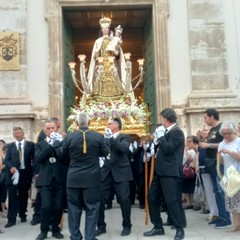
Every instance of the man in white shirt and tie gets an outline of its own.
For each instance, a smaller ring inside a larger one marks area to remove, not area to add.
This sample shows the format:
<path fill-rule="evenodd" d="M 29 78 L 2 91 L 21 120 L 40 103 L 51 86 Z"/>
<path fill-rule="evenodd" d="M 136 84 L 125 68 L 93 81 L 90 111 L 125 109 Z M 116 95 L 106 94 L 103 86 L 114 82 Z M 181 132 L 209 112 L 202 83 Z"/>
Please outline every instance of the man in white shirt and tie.
<path fill-rule="evenodd" d="M 26 214 L 28 202 L 28 192 L 31 186 L 32 176 L 33 176 L 32 169 L 32 165 L 34 156 L 35 148 L 35 143 L 31 142 L 24 139 L 24 130 L 20 127 L 13 127 L 13 137 L 17 140 L 7 145 L 6 158 L 5 156 L 6 174 L 6 184 L 8 192 L 8 222 L 5 226 L 5 228 L 9 228 L 16 224 L 16 218 L 18 213 L 22 223 L 27 221 L 27 216 Z"/>

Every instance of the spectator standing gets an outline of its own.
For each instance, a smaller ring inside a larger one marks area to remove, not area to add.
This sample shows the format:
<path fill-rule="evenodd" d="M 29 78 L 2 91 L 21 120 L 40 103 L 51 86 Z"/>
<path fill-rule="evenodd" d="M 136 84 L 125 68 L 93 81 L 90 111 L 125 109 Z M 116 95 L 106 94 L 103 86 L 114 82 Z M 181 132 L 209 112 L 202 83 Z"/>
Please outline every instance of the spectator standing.
<path fill-rule="evenodd" d="M 224 167 L 224 172 L 226 175 L 227 169 L 231 166 L 233 166 L 239 173 L 240 171 L 240 138 L 236 136 L 236 129 L 235 125 L 231 122 L 223 122 L 219 130 L 220 133 L 223 137 L 223 141 L 219 143 L 218 151 L 220 154 L 220 158 L 217 159 L 221 161 L 219 162 L 218 163 L 219 168 Z M 233 197 L 229 197 L 225 196 L 225 201 L 226 209 L 230 212 L 232 213 L 233 219 L 233 223 L 232 227 L 227 231 L 231 232 L 238 231 L 240 230 L 240 191 L 238 191 Z M 221 172 L 221 170 L 218 171 Z"/>
<path fill-rule="evenodd" d="M 199 169 L 198 170 L 203 182 L 207 205 L 209 210 L 208 221 L 210 222 L 217 219 L 218 217 L 218 209 L 216 201 L 215 194 L 213 190 L 213 183 L 211 177 L 209 173 L 205 172 L 205 166 L 206 148 L 202 148 L 199 146 Z M 205 126 L 202 130 L 200 128 L 197 132 L 197 136 L 199 140 L 199 144 L 200 145 L 201 142 L 207 142 L 207 138 L 209 133 L 210 128 L 209 126 Z M 202 213 L 208 213 L 208 209 L 203 209 Z"/>
<path fill-rule="evenodd" d="M 221 126 L 221 122 L 219 119 L 219 113 L 216 109 L 212 108 L 210 108 L 205 111 L 204 118 L 204 120 L 207 125 L 211 127 L 211 128 L 208 134 L 207 141 L 208 142 L 201 142 L 199 147 L 207 149 L 206 150 L 206 158 L 217 161 L 216 160 L 217 156 L 217 151 L 219 144 L 223 139 L 219 132 L 219 130 Z M 213 185 L 213 190 L 215 194 L 216 201 L 218 209 L 219 217 L 213 221 L 209 222 L 210 225 L 214 225 L 216 229 L 220 229 L 228 227 L 231 223 L 230 216 L 229 212 L 226 211 L 225 204 L 225 195 L 220 185 L 219 184 L 220 180 L 217 174 L 216 167 L 216 163 L 213 170 L 211 174 L 210 173 Z"/>
<path fill-rule="evenodd" d="M 189 163 L 189 166 L 195 170 L 195 172 L 198 165 L 198 158 L 197 160 L 198 152 L 198 140 L 196 136 L 191 135 L 186 138 L 186 145 L 183 158 L 183 165 Z M 183 199 L 185 204 L 184 204 L 183 208 L 186 209 L 193 209 L 193 196 L 195 188 L 196 175 L 194 178 L 188 179 L 184 179 L 183 182 Z"/>
<path fill-rule="evenodd" d="M 237 136 L 240 137 L 240 123 L 239 121 L 236 133 Z"/>
<path fill-rule="evenodd" d="M 2 213 L 2 217 L 5 218 L 7 217 L 7 207 L 6 207 L 7 191 L 5 181 L 5 175 L 6 177 L 5 168 L 5 160 L 6 148 L 6 144 L 4 140 L 2 139 L 0 139 L 0 201 L 1 205 L 0 208 Z"/>
<path fill-rule="evenodd" d="M 6 172 L 6 180 L 5 180 L 8 192 L 8 213 L 7 217 L 9 222 L 5 226 L 5 228 L 9 228 L 16 224 L 16 218 L 18 213 L 22 223 L 27 221 L 27 217 L 26 213 L 28 204 L 28 192 L 31 186 L 32 178 L 33 175 L 32 170 L 32 165 L 34 157 L 35 145 L 33 142 L 28 141 L 24 139 L 24 130 L 20 127 L 13 127 L 13 137 L 17 140 L 7 145 L 7 149 L 5 158 Z"/>

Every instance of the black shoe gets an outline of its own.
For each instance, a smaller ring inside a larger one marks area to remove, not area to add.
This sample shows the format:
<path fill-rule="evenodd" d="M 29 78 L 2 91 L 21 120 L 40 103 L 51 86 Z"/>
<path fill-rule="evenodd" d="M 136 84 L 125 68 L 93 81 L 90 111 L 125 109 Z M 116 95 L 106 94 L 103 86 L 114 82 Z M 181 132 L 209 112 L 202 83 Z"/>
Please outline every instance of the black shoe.
<path fill-rule="evenodd" d="M 162 226 L 171 226 L 173 225 L 167 222 L 166 222 L 162 224 L 164 225 Z"/>
<path fill-rule="evenodd" d="M 15 222 L 11 222 L 9 221 L 5 226 L 5 228 L 9 228 L 15 225 L 16 223 Z"/>
<path fill-rule="evenodd" d="M 126 236 L 130 234 L 131 232 L 131 228 L 127 227 L 124 227 L 121 233 L 121 236 Z"/>
<path fill-rule="evenodd" d="M 184 210 L 193 209 L 193 205 L 187 205 L 183 206 L 183 208 Z"/>
<path fill-rule="evenodd" d="M 97 236 L 101 236 L 99 235 L 106 233 L 106 229 L 104 228 L 100 228 L 102 227 L 98 228 L 95 232 L 95 235 Z"/>
<path fill-rule="evenodd" d="M 22 219 L 20 220 L 22 223 L 27 222 L 27 218 L 26 217 L 22 217 L 24 218 L 20 218 Z"/>
<path fill-rule="evenodd" d="M 105 206 L 105 210 L 113 209 L 112 208 L 112 204 L 106 204 Z"/>
<path fill-rule="evenodd" d="M 40 223 L 40 220 L 38 219 L 32 219 L 30 223 L 32 226 L 36 225 Z"/>
<path fill-rule="evenodd" d="M 151 236 L 160 235 L 165 235 L 165 232 L 163 228 L 158 228 L 160 229 L 154 228 L 153 229 L 147 232 L 143 232 L 145 233 L 142 235 L 146 236 L 150 236 L 149 237 Z"/>
<path fill-rule="evenodd" d="M 37 240 L 43 240 L 47 238 L 47 233 L 40 233 L 36 239 Z"/>
<path fill-rule="evenodd" d="M 183 240 L 185 235 L 184 232 L 184 230 L 182 229 L 177 229 L 176 234 L 174 238 L 174 240 Z"/>
<path fill-rule="evenodd" d="M 59 239 L 63 239 L 64 238 L 63 234 L 62 234 L 59 232 L 53 232 L 52 235 L 52 237 Z"/>

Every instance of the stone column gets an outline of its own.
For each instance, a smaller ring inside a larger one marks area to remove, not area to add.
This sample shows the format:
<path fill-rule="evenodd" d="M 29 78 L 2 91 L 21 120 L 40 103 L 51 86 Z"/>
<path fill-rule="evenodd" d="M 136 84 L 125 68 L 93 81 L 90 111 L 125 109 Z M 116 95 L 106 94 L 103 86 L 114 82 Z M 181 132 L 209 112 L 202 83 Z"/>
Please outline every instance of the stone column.
<path fill-rule="evenodd" d="M 62 22 L 61 21 L 62 17 L 61 15 L 62 10 L 60 5 L 59 5 L 58 1 L 54 0 L 45 0 L 45 17 L 48 23 L 49 48 L 49 117 L 57 117 L 63 121 L 64 116 L 64 112 L 63 107 L 64 109 L 63 94 L 63 72 L 61 58 L 62 58 L 61 37 L 61 26 Z"/>
<path fill-rule="evenodd" d="M 153 8 L 154 40 L 155 54 L 154 58 L 155 64 L 155 79 L 156 89 L 155 87 L 156 95 L 156 104 L 157 118 L 159 118 L 159 114 L 161 110 L 167 107 L 171 107 L 171 92 L 169 74 L 169 68 L 168 43 L 167 24 L 167 20 L 169 15 L 169 11 L 168 0 L 159 0 L 154 2 Z M 156 120 L 159 122 L 159 119 Z"/>

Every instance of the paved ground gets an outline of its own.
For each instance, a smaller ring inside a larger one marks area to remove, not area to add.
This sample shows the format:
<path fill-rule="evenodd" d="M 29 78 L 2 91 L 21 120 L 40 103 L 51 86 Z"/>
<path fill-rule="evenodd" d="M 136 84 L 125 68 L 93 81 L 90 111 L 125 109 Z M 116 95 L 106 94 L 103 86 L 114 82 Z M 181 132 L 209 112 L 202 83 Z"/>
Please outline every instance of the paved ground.
<path fill-rule="evenodd" d="M 153 226 L 151 224 L 145 225 L 145 214 L 144 210 L 139 209 L 137 205 L 132 206 L 132 222 L 133 226 L 131 235 L 124 237 L 120 237 L 121 227 L 121 214 L 118 205 L 114 205 L 113 209 L 106 211 L 107 230 L 107 234 L 104 234 L 98 237 L 98 240 L 146 240 L 148 239 L 173 240 L 176 231 L 170 229 L 169 227 L 165 227 L 166 236 L 143 237 L 143 232 L 150 230 Z M 208 226 L 206 219 L 207 219 L 207 214 L 201 214 L 192 210 L 186 210 L 186 213 L 188 224 L 187 228 L 184 230 L 186 235 L 185 240 L 240 240 L 240 231 L 232 233 L 227 233 L 226 229 L 216 229 L 212 226 Z M 0 218 L 0 228 L 4 230 L 4 234 L 0 234 L 0 240 L 35 240 L 39 232 L 39 225 L 35 226 L 31 226 L 30 224 L 32 209 L 29 209 L 28 218 L 28 223 L 22 223 L 18 220 L 15 226 L 14 226 L 5 230 L 4 226 L 7 220 L 3 218 Z M 65 219 L 63 233 L 65 237 L 64 239 L 69 239 L 69 235 L 67 223 L 67 214 L 63 214 Z M 49 232 L 47 239 L 54 239 Z M 164 221 L 166 220 L 166 215 L 165 212 L 162 216 Z M 82 217 L 82 224 L 84 224 L 84 214 Z M 84 228 L 81 226 L 81 230 Z"/>

